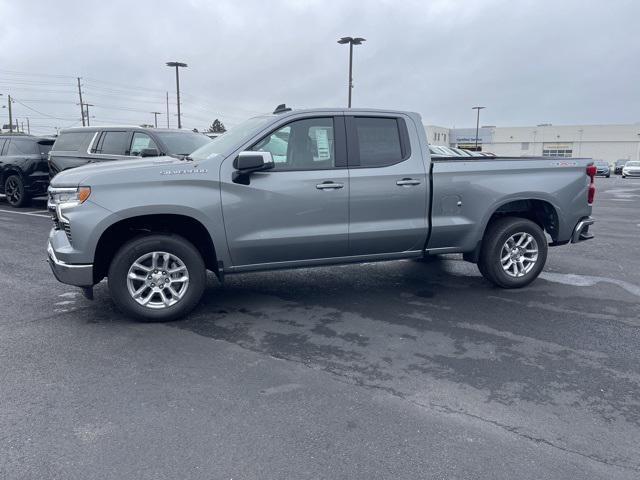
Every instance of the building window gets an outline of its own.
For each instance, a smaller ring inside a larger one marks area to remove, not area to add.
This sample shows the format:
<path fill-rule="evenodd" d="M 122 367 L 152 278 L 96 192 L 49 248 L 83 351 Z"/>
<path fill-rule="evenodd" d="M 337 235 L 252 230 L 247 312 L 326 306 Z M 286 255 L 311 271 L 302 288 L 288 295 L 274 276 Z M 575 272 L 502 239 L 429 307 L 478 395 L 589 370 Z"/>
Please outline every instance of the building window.
<path fill-rule="evenodd" d="M 543 149 L 543 157 L 564 157 L 568 158 L 572 157 L 572 150 L 570 149 Z"/>
<path fill-rule="evenodd" d="M 563 157 L 568 158 L 572 157 L 572 143 L 544 143 L 543 148 L 542 157 Z"/>
<path fill-rule="evenodd" d="M 529 148 L 529 142 L 521 142 L 521 150 L 528 150 Z"/>

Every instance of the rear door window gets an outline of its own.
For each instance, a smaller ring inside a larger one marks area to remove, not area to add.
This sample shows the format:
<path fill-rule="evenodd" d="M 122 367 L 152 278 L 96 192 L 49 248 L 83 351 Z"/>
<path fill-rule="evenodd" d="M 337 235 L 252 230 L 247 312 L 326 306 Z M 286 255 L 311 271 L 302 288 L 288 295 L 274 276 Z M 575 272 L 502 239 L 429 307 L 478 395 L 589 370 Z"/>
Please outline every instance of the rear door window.
<path fill-rule="evenodd" d="M 143 149 L 156 149 L 159 153 L 159 148 L 151 137 L 145 133 L 139 132 L 135 132 L 132 138 L 130 150 L 130 155 L 137 156 L 141 155 Z"/>
<path fill-rule="evenodd" d="M 126 131 L 104 131 L 101 135 L 98 141 L 92 150 L 92 153 L 101 154 L 122 155 L 124 156 L 128 145 L 129 133 Z"/>
<path fill-rule="evenodd" d="M 359 163 L 359 167 L 379 167 L 391 165 L 401 162 L 405 158 L 404 151 L 401 139 L 401 134 L 397 118 L 367 117 L 354 117 L 352 125 L 351 134 L 356 139 L 351 139 L 351 143 L 357 150 L 356 159 Z"/>

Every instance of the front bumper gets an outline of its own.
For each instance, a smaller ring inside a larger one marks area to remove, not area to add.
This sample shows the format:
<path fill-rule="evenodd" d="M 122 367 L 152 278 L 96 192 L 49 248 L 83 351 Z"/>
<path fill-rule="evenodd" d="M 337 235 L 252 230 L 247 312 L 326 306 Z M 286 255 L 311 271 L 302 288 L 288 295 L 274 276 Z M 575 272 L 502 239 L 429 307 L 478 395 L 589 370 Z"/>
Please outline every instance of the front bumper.
<path fill-rule="evenodd" d="M 640 177 L 640 171 L 623 171 L 622 174 L 628 177 Z"/>
<path fill-rule="evenodd" d="M 595 220 L 591 217 L 584 217 L 577 223 L 574 229 L 572 234 L 571 243 L 577 243 L 588 240 L 595 238 L 593 234 L 589 232 L 589 227 L 594 224 Z"/>
<path fill-rule="evenodd" d="M 90 287 L 94 285 L 93 278 L 93 264 L 69 264 L 62 261 L 57 258 L 54 250 L 50 243 L 48 243 L 47 250 L 48 258 L 48 262 L 54 275 L 58 281 L 67 284 L 82 287 Z"/>

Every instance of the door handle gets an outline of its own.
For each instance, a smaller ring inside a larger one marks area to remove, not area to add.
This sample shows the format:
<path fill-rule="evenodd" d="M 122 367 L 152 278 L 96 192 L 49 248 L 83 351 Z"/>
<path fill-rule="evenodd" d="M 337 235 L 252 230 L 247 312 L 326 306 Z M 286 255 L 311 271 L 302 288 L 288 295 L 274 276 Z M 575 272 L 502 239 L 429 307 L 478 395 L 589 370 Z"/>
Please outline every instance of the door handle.
<path fill-rule="evenodd" d="M 326 181 L 324 182 L 316 185 L 316 188 L 321 190 L 328 189 L 338 189 L 343 188 L 344 184 L 340 183 L 336 183 L 331 181 Z"/>
<path fill-rule="evenodd" d="M 396 182 L 396 185 L 401 186 L 412 186 L 419 185 L 421 182 L 418 180 L 413 179 L 409 178 L 403 178 L 403 179 Z"/>

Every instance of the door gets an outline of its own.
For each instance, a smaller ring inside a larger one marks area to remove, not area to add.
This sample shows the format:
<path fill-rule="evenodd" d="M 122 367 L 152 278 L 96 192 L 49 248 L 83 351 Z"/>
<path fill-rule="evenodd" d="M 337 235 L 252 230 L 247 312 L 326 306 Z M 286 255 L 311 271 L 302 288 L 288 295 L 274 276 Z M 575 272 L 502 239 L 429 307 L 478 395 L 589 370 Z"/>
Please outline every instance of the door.
<path fill-rule="evenodd" d="M 346 118 L 348 141 L 350 188 L 349 255 L 363 255 L 421 250 L 424 246 L 428 230 L 428 213 L 427 209 L 428 177 L 417 133 L 413 122 L 407 117 L 355 116 Z"/>
<path fill-rule="evenodd" d="M 249 185 L 235 184 L 232 180 L 234 158 L 227 158 L 221 168 L 222 202 L 226 234 L 233 266 L 243 266 L 279 262 L 292 262 L 346 256 L 348 249 L 348 206 L 349 190 L 344 123 L 343 116 L 328 116 L 297 119 L 279 127 L 248 148 L 257 151 L 269 151 L 276 165 L 272 170 L 252 173 Z"/>

